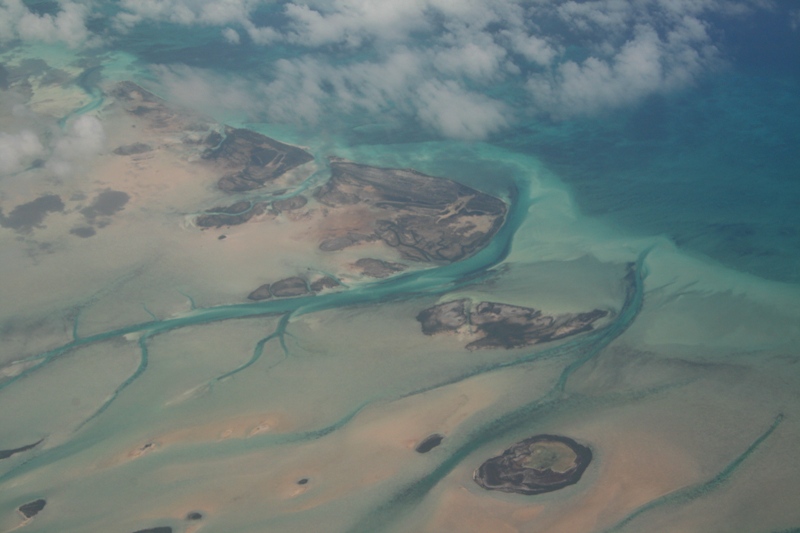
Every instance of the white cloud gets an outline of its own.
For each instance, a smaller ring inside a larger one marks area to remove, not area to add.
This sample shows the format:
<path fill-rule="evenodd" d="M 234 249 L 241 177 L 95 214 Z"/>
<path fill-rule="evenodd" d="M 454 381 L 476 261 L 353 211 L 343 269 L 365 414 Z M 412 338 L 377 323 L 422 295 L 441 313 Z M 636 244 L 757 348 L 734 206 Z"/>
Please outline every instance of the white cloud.
<path fill-rule="evenodd" d="M 634 104 L 648 95 L 666 92 L 686 86 L 719 64 L 720 56 L 707 31 L 707 23 L 693 16 L 685 15 L 665 23 L 664 19 L 641 22 L 630 29 L 631 37 L 619 45 L 614 44 L 598 49 L 586 59 L 564 61 L 549 71 L 532 75 L 527 83 L 535 107 L 556 117 L 595 113 L 607 109 Z M 668 27 L 666 31 L 656 29 L 656 25 Z"/>
<path fill-rule="evenodd" d="M 49 43 L 63 42 L 72 47 L 77 47 L 87 42 L 91 36 L 86 27 L 86 19 L 88 15 L 88 9 L 83 5 L 68 1 L 60 2 L 60 10 L 56 15 L 46 14 L 39 15 L 32 12 L 19 0 L 0 0 L 0 41 L 7 41 L 19 38 L 23 40 L 38 41 Z"/>
<path fill-rule="evenodd" d="M 71 124 L 68 132 L 56 140 L 52 154 L 45 167 L 57 176 L 62 178 L 72 176 L 77 169 L 88 163 L 104 149 L 105 141 L 105 132 L 101 122 L 96 117 L 89 115 L 82 115 Z"/>
<path fill-rule="evenodd" d="M 637 3 L 626 0 L 608 0 L 580 2 L 570 0 L 561 4 L 556 8 L 559 18 L 572 26 L 579 32 L 590 32 L 599 31 L 616 33 L 624 30 L 630 26 L 631 21 L 637 14 Z"/>
<path fill-rule="evenodd" d="M 16 134 L 0 133 L 0 175 L 14 173 L 24 169 L 34 158 L 42 154 L 44 149 L 37 135 L 28 129 Z"/>
<path fill-rule="evenodd" d="M 357 46 L 368 40 L 376 39 L 382 42 L 396 42 L 407 38 L 412 31 L 419 31 L 428 28 L 429 21 L 425 17 L 426 0 L 407 0 L 391 2 L 377 2 L 373 0 L 333 0 L 313 7 L 307 3 L 288 3 L 285 7 L 285 14 L 291 20 L 287 40 L 305 46 L 314 46 L 337 43 Z"/>
<path fill-rule="evenodd" d="M 459 86 L 454 82 L 428 82 L 419 87 L 416 101 L 417 115 L 422 123 L 429 126 L 446 137 L 472 140 L 484 138 L 508 125 L 504 105 L 480 94 L 470 92 Z"/>
<path fill-rule="evenodd" d="M 262 104 L 262 100 L 255 96 L 256 86 L 246 80 L 232 76 L 221 76 L 211 71 L 202 69 L 178 65 L 169 66 L 153 66 L 153 72 L 160 81 L 161 85 L 172 101 L 180 102 L 187 107 L 204 110 L 203 112 L 212 116 L 219 114 L 230 116 L 230 112 L 239 112 L 245 119 L 248 114 L 254 113 L 259 110 Z"/>
<path fill-rule="evenodd" d="M 531 35 L 523 30 L 518 29 L 516 30 L 504 30 L 501 35 L 509 42 L 509 50 L 513 52 L 522 55 L 529 63 L 542 67 L 548 67 L 561 52 L 561 47 L 545 38 L 535 35 Z"/>
<path fill-rule="evenodd" d="M 240 35 L 235 29 L 231 28 L 225 28 L 222 33 L 224 38 L 231 44 L 239 44 L 241 39 Z"/>
<path fill-rule="evenodd" d="M 27 10 L 20 0 L 0 0 L 0 42 L 5 42 L 18 38 L 16 29 L 17 21 L 20 20 Z"/>
<path fill-rule="evenodd" d="M 183 25 L 226 25 L 247 20 L 250 14 L 258 2 L 254 0 L 121 0 L 120 5 L 121 11 L 116 17 L 117 24 L 123 27 L 131 27 L 143 21 L 166 21 Z"/>
<path fill-rule="evenodd" d="M 719 15 L 734 15 L 771 6 L 771 0 L 468 0 L 278 0 L 282 25 L 270 25 L 252 18 L 260 0 L 123 0 L 124 12 L 117 20 L 165 20 L 180 24 L 218 25 L 226 41 L 236 44 L 246 37 L 256 44 L 282 43 L 291 53 L 271 64 L 266 78 L 218 78 L 205 72 L 172 68 L 161 70 L 162 80 L 186 101 L 205 102 L 213 108 L 235 109 L 271 120 L 315 124 L 331 112 L 387 114 L 413 120 L 445 136 L 476 138 L 492 134 L 512 121 L 508 110 L 491 94 L 515 94 L 515 113 L 545 113 L 557 118 L 634 104 L 646 96 L 682 88 L 717 67 L 724 55 L 715 45 L 709 25 Z"/>
<path fill-rule="evenodd" d="M 274 66 L 276 80 L 266 83 L 229 76 L 221 76 L 200 69 L 185 67 L 159 67 L 154 70 L 172 98 L 191 106 L 207 110 L 236 110 L 249 114 L 261 114 L 271 121 L 303 123 L 314 126 L 332 107 L 338 112 L 381 114 L 394 113 L 415 117 L 426 127 L 444 136 L 469 139 L 483 138 L 507 125 L 507 113 L 503 104 L 466 88 L 455 81 L 426 81 L 426 63 L 410 50 L 399 49 L 383 61 L 358 63 L 340 67 L 309 58 L 301 60 L 279 60 Z"/>
<path fill-rule="evenodd" d="M 499 75 L 505 62 L 506 56 L 506 50 L 497 44 L 486 34 L 477 35 L 476 42 L 467 42 L 433 52 L 433 66 L 441 73 L 452 76 L 461 76 L 478 80 L 489 80 Z"/>

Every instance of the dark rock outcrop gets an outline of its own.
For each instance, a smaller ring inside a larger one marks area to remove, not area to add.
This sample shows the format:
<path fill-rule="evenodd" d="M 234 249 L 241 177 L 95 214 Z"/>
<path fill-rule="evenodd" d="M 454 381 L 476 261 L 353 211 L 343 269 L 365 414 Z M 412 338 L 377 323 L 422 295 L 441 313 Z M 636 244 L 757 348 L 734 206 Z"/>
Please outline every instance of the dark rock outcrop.
<path fill-rule="evenodd" d="M 592 459 L 592 453 L 590 449 L 567 437 L 555 435 L 537 435 L 515 444 L 506 450 L 499 456 L 487 460 L 475 471 L 473 477 L 476 483 L 485 489 L 529 495 L 540 494 L 557 490 L 578 482 Z"/>

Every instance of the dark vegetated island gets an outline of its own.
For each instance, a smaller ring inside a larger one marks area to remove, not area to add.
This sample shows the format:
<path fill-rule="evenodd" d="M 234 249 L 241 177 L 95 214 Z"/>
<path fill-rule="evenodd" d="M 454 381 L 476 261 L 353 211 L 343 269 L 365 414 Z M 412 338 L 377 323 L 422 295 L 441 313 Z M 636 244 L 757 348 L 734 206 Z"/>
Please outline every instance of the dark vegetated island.
<path fill-rule="evenodd" d="M 251 130 L 225 127 L 225 135 L 219 145 L 208 150 L 204 155 L 204 159 L 215 162 L 223 166 L 227 172 L 218 182 L 218 186 L 221 190 L 229 192 L 242 192 L 263 187 L 266 183 L 274 180 L 290 170 L 313 160 L 313 156 L 300 148 L 282 143 Z"/>
<path fill-rule="evenodd" d="M 252 218 L 261 215 L 266 211 L 267 203 L 263 202 L 253 203 L 247 200 L 243 200 L 227 206 L 220 206 L 207 210 L 206 213 L 199 215 L 195 220 L 196 225 L 203 228 L 229 226 L 243 224 Z"/>
<path fill-rule="evenodd" d="M 264 214 L 270 206 L 275 214 L 300 209 L 308 203 L 308 199 L 302 195 L 297 195 L 272 202 L 265 201 L 253 202 L 245 200 L 236 202 L 227 206 L 218 206 L 208 210 L 203 214 L 199 215 L 195 220 L 196 225 L 203 228 L 229 226 L 244 224 L 254 217 Z"/>
<path fill-rule="evenodd" d="M 363 275 L 374 278 L 385 278 L 402 271 L 406 269 L 406 265 L 398 263 L 380 260 L 372 258 L 362 258 L 355 261 L 355 266 L 360 270 Z"/>
<path fill-rule="evenodd" d="M 445 178 L 433 177 L 412 170 L 379 168 L 332 158 L 330 180 L 315 190 L 313 196 L 322 205 L 334 212 L 366 207 L 373 214 L 363 219 L 359 226 L 328 235 L 318 244 L 321 251 L 334 252 L 360 243 L 381 241 L 386 245 L 396 249 L 403 258 L 414 261 L 446 263 L 457 261 L 475 254 L 487 244 L 504 223 L 507 212 L 507 205 L 500 199 Z M 244 191 L 260 187 L 298 165 L 311 160 L 312 156 L 298 148 L 278 143 L 258 133 L 235 129 L 221 144 L 206 157 L 224 161 L 236 170 L 220 179 L 220 188 L 229 192 Z M 242 224 L 265 212 L 270 205 L 276 213 L 304 208 L 309 200 L 301 195 L 271 202 L 240 201 L 227 206 L 214 207 L 195 219 L 198 227 L 217 227 Z M 276 146 L 272 162 L 262 165 L 268 158 L 266 152 L 252 162 L 244 154 L 256 151 L 259 145 Z M 280 156 L 279 150 L 290 150 L 289 155 Z M 232 147 L 226 149 L 226 142 L 232 138 Z"/>
<path fill-rule="evenodd" d="M 43 441 L 43 439 L 41 439 L 33 443 L 16 448 L 4 450 L 0 450 L 0 459 L 5 459 L 10 457 L 16 454 L 24 452 L 31 449 L 35 447 Z"/>
<path fill-rule="evenodd" d="M 33 228 L 40 227 L 42 223 L 49 213 L 60 212 L 64 211 L 65 205 L 58 195 L 48 194 L 39 197 L 29 202 L 18 205 L 6 216 L 0 208 L 0 226 L 12 229 L 22 233 L 29 233 Z"/>
<path fill-rule="evenodd" d="M 441 444 L 444 438 L 444 436 L 440 434 L 432 434 L 424 439 L 416 446 L 415 451 L 421 454 L 427 453 Z"/>
<path fill-rule="evenodd" d="M 592 453 L 590 449 L 567 437 L 542 434 L 520 441 L 504 451 L 502 455 L 491 458 L 482 464 L 474 473 L 473 478 L 483 489 L 528 495 L 532 495 L 555 491 L 578 482 L 592 459 Z"/>
<path fill-rule="evenodd" d="M 313 191 L 313 199 L 320 205 L 323 218 L 330 215 L 348 218 L 348 224 L 319 227 L 318 246 L 321 251 L 332 252 L 363 243 L 382 243 L 394 249 L 405 260 L 443 264 L 458 261 L 474 255 L 488 244 L 505 222 L 508 208 L 503 200 L 446 178 L 429 176 L 413 170 L 374 167 L 331 157 L 330 162 L 331 175 L 329 181 Z M 218 189 L 230 193 L 243 193 L 273 184 L 293 170 L 314 160 L 314 156 L 302 148 L 283 143 L 251 130 L 226 126 L 221 129 L 211 120 L 181 109 L 174 110 L 161 98 L 132 82 L 120 82 L 109 92 L 125 110 L 156 130 L 184 132 L 183 143 L 201 149 L 201 163 L 219 172 Z M 298 193 L 277 199 L 288 191 L 270 191 L 276 200 L 244 199 L 210 209 L 194 218 L 198 227 L 218 227 L 242 224 L 269 211 L 274 214 L 298 211 L 298 217 L 315 211 L 316 205 L 307 208 L 310 199 Z M 318 289 L 295 283 L 283 288 L 283 280 L 253 291 L 251 299 L 303 295 Z M 362 257 L 354 266 L 367 276 L 384 277 L 401 271 L 406 265 Z M 119 146 L 114 152 L 121 155 L 144 153 L 153 147 L 142 143 Z M 60 204 L 52 202 L 40 207 L 47 211 L 64 209 Z M 0 224 L 15 224 L 14 216 L 4 217 L 0 213 Z M 78 228 L 74 233 L 80 236 L 91 236 L 88 229 Z M 94 208 L 85 214 L 89 218 L 98 209 Z M 40 223 L 37 218 L 27 225 Z"/>
<path fill-rule="evenodd" d="M 303 296 L 317 293 L 327 289 L 335 288 L 341 286 L 340 282 L 329 276 L 325 276 L 310 283 L 304 278 L 296 276 L 280 280 L 276 282 L 263 284 L 249 294 L 248 299 L 256 301 L 268 299 L 273 297 L 280 298 L 285 298 Z"/>
<path fill-rule="evenodd" d="M 37 499 L 37 500 L 21 505 L 17 510 L 27 519 L 31 518 L 35 516 L 45 508 L 47 502 L 43 499 Z"/>
<path fill-rule="evenodd" d="M 126 156 L 131 155 L 137 155 L 150 152 L 154 149 L 151 146 L 145 143 L 135 143 L 131 144 L 125 145 L 120 146 L 113 150 L 113 154 Z"/>
<path fill-rule="evenodd" d="M 473 307 L 470 299 L 460 299 L 434 306 L 420 312 L 416 318 L 421 324 L 423 334 L 430 335 L 456 331 L 462 328 L 469 328 L 469 332 L 475 340 L 467 344 L 466 348 L 472 350 L 486 348 L 517 348 L 561 339 L 594 329 L 595 322 L 609 315 L 608 311 L 597 309 L 585 313 L 565 314 L 555 316 L 545 315 L 536 309 L 493 302 L 481 302 Z"/>
<path fill-rule="evenodd" d="M 367 238 L 381 239 L 386 245 L 397 249 L 404 258 L 419 261 L 448 262 L 458 261 L 474 254 L 486 245 L 503 224 L 507 210 L 506 204 L 499 199 L 448 179 L 429 176 L 412 170 L 379 168 L 336 159 L 331 161 L 331 178 L 327 183 L 316 190 L 314 196 L 322 204 L 334 208 L 363 205 L 373 209 L 377 218 L 372 227 L 362 228 Z M 321 249 L 332 248 L 323 241 Z M 343 234 L 339 239 L 349 237 Z"/>

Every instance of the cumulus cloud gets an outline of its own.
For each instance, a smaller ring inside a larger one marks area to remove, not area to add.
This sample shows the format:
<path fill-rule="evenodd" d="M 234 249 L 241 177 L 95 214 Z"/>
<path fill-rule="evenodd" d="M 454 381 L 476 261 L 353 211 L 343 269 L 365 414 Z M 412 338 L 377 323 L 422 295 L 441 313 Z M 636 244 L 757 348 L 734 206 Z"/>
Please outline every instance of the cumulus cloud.
<path fill-rule="evenodd" d="M 236 30 L 232 28 L 225 28 L 222 33 L 224 38 L 231 44 L 239 44 L 241 40 L 240 34 Z"/>
<path fill-rule="evenodd" d="M 255 17 L 259 0 L 123 0 L 119 21 L 164 20 L 179 24 L 217 25 L 226 41 L 236 44 L 246 39 L 258 45 L 279 43 L 291 53 L 273 62 L 265 78 L 228 78 L 227 83 L 207 73 L 172 68 L 159 71 L 165 84 L 191 98 L 277 120 L 314 124 L 331 111 L 391 115 L 414 120 L 443 136 L 479 139 L 500 130 L 514 119 L 495 94 L 513 95 L 517 113 L 540 113 L 560 118 L 634 104 L 648 95 L 680 89 L 716 68 L 725 57 L 712 38 L 711 24 L 721 15 L 738 15 L 770 6 L 772 0 L 458 0 L 279 0 L 280 17 Z"/>
<path fill-rule="evenodd" d="M 453 46 L 443 47 L 432 53 L 433 65 L 437 71 L 445 75 L 460 76 L 476 80 L 490 80 L 497 77 L 503 72 L 507 53 L 505 48 L 499 45 L 488 34 L 480 34 L 475 36 L 475 41 L 457 42 Z"/>
<path fill-rule="evenodd" d="M 285 8 L 285 14 L 291 20 L 287 36 L 289 41 L 309 46 L 316 46 L 335 43 L 343 43 L 353 46 L 361 45 L 365 40 L 375 40 L 395 42 L 406 39 L 412 31 L 425 29 L 430 26 L 424 12 L 426 2 L 422 0 L 405 0 L 401 2 L 377 2 L 370 0 L 335 0 L 329 3 L 318 3 L 313 7 L 307 3 L 288 3 Z"/>
<path fill-rule="evenodd" d="M 72 47 L 77 47 L 87 42 L 91 38 L 86 26 L 86 19 L 88 15 L 88 10 L 86 6 L 70 1 L 60 1 L 60 10 L 56 15 L 46 14 L 40 15 L 32 12 L 19 0 L 0 0 L 0 41 L 8 41 L 19 38 L 23 40 L 38 41 L 49 43 L 63 42 Z"/>
<path fill-rule="evenodd" d="M 425 82 L 419 89 L 417 95 L 417 115 L 422 123 L 431 127 L 446 137 L 464 139 L 482 139 L 508 125 L 504 104 L 479 94 L 469 92 L 452 81 L 444 82 Z"/>
<path fill-rule="evenodd" d="M 531 35 L 521 29 L 505 30 L 500 34 L 508 44 L 509 51 L 521 55 L 527 62 L 540 67 L 546 67 L 550 65 L 558 55 L 563 53 L 562 47 L 558 44 L 536 35 Z"/>
<path fill-rule="evenodd" d="M 470 89 L 453 80 L 443 81 L 429 80 L 426 74 L 429 65 L 410 50 L 399 49 L 382 61 L 357 63 L 338 67 L 317 59 L 279 60 L 274 66 L 275 80 L 267 82 L 228 75 L 222 76 L 207 70 L 188 67 L 160 66 L 154 69 L 171 98 L 212 113 L 216 110 L 227 115 L 236 111 L 271 121 L 296 123 L 314 126 L 330 111 L 357 115 L 415 117 L 425 128 L 447 137 L 469 139 L 483 138 L 507 125 L 509 112 L 504 104 Z"/>
<path fill-rule="evenodd" d="M 89 162 L 103 150 L 106 138 L 104 129 L 99 119 L 90 115 L 82 115 L 71 124 L 68 131 L 60 136 L 55 142 L 52 154 L 45 167 L 58 177 L 63 178 L 72 176 L 76 170 Z"/>
<path fill-rule="evenodd" d="M 143 21 L 165 21 L 183 25 L 215 25 L 222 26 L 237 22 L 246 21 L 258 2 L 254 0 L 122 0 L 120 4 L 121 12 L 116 15 L 116 21 L 119 27 L 131 27 Z"/>
<path fill-rule="evenodd" d="M 34 158 L 42 154 L 44 149 L 37 135 L 29 129 L 16 134 L 0 133 L 0 174 L 9 174 L 17 172 L 24 169 Z"/>
<path fill-rule="evenodd" d="M 536 107 L 557 116 L 565 116 L 595 112 L 631 104 L 651 94 L 667 92 L 687 85 L 719 64 L 719 52 L 710 39 L 703 22 L 693 17 L 685 16 L 663 36 L 649 24 L 637 25 L 631 38 L 606 56 L 593 55 L 581 61 L 566 60 L 547 73 L 533 76 L 527 82 Z"/>
<path fill-rule="evenodd" d="M 257 96 L 257 84 L 248 81 L 240 77 L 220 75 L 209 70 L 178 65 L 153 67 L 153 72 L 170 99 L 190 108 L 199 109 L 208 114 L 214 116 L 221 113 L 229 117 L 231 113 L 238 113 L 244 118 L 257 112 L 263 105 L 262 99 Z"/>

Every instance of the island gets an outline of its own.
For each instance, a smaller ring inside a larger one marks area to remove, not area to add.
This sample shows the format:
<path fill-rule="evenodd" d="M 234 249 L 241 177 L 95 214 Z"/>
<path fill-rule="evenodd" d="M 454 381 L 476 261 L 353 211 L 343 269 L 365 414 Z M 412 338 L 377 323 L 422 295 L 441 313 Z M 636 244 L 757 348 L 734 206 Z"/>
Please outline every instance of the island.
<path fill-rule="evenodd" d="M 45 508 L 47 502 L 43 499 L 38 499 L 36 500 L 22 505 L 17 509 L 25 518 L 25 519 L 29 519 L 35 516 Z"/>
<path fill-rule="evenodd" d="M 513 445 L 504 451 L 502 455 L 488 459 L 475 471 L 473 477 L 475 482 L 484 489 L 527 495 L 534 495 L 558 490 L 578 482 L 592 459 L 592 453 L 590 449 L 567 437 L 555 435 L 542 434 L 528 438 Z"/>
<path fill-rule="evenodd" d="M 334 158 L 331 162 L 331 179 L 313 192 L 314 199 L 325 208 L 325 216 L 342 218 L 344 210 L 358 215 L 345 231 L 337 225 L 322 229 L 323 239 L 318 246 L 321 251 L 334 252 L 362 243 L 382 241 L 386 246 L 396 249 L 403 258 L 414 261 L 446 263 L 461 260 L 475 253 L 487 244 L 503 224 L 507 210 L 506 204 L 499 199 L 448 179 L 429 176 L 412 170 L 371 167 Z M 201 227 L 217 227 L 243 224 L 269 210 L 274 213 L 297 210 L 308 206 L 308 199 L 301 194 L 272 201 L 253 202 L 246 200 L 212 208 L 197 217 L 194 222 Z M 287 170 L 279 165 L 274 172 L 275 176 Z M 239 190 L 226 186 L 222 189 L 229 191 Z M 240 156 L 233 158 L 241 166 Z"/>
<path fill-rule="evenodd" d="M 0 450 L 0 459 L 5 459 L 10 457 L 16 454 L 24 452 L 31 449 L 35 447 L 43 441 L 43 439 L 41 439 L 33 443 L 16 448 L 3 450 Z"/>
<path fill-rule="evenodd" d="M 438 434 L 433 434 L 427 437 L 423 440 L 416 446 L 415 451 L 421 454 L 427 453 L 441 444 L 445 436 Z"/>
<path fill-rule="evenodd" d="M 296 276 L 277 281 L 273 283 L 267 283 L 260 286 L 253 291 L 248 295 L 248 299 L 256 301 L 264 300 L 274 297 L 279 298 L 283 298 L 303 296 L 317 293 L 327 289 L 337 288 L 341 285 L 337 280 L 329 276 L 325 276 L 310 283 L 304 278 Z"/>
<path fill-rule="evenodd" d="M 470 350 L 489 348 L 518 348 L 561 339 L 594 329 L 596 322 L 609 315 L 608 311 L 599 309 L 577 314 L 546 315 L 536 309 L 494 302 L 481 302 L 473 306 L 471 299 L 458 299 L 428 308 L 420 312 L 416 317 L 425 335 L 434 335 L 444 333 L 459 333 L 471 341 L 465 347 Z"/>
<path fill-rule="evenodd" d="M 253 223 L 294 225 L 300 238 L 308 240 L 309 247 L 325 254 L 319 259 L 332 276 L 314 285 L 304 278 L 304 271 L 321 270 L 318 265 L 298 265 L 293 277 L 274 280 L 268 276 L 248 293 L 249 300 L 305 296 L 340 285 L 335 279 L 386 278 L 410 269 L 461 261 L 476 254 L 489 243 L 505 223 L 509 207 L 503 200 L 445 177 L 430 176 L 414 170 L 372 166 L 330 156 L 327 161 L 331 176 L 325 183 L 310 188 L 308 180 L 321 163 L 302 147 L 285 144 L 252 130 L 217 124 L 212 120 L 169 105 L 156 95 L 130 81 L 116 84 L 111 94 L 122 108 L 140 123 L 164 138 L 160 144 L 137 142 L 119 145 L 113 152 L 119 156 L 148 158 L 160 151 L 169 151 L 203 169 L 202 175 L 211 175 L 220 191 L 232 196 L 228 202 L 219 201 L 193 215 L 194 225 L 202 229 L 218 228 Z M 87 237 L 94 234 L 94 228 L 87 226 L 74 230 L 74 234 Z M 330 256 L 347 249 L 340 259 Z M 225 240 L 227 235 L 217 235 L 218 240 Z"/>
<path fill-rule="evenodd" d="M 363 241 L 378 240 L 397 250 L 402 257 L 409 260 L 448 263 L 469 257 L 485 246 L 504 223 L 507 207 L 502 200 L 446 178 L 428 176 L 413 170 L 374 167 L 333 158 L 330 163 L 331 175 L 329 181 L 314 192 L 315 200 L 332 209 L 356 209 L 363 206 L 361 227 L 343 234 L 331 232 L 319 248 L 326 251 L 340 250 Z"/>
<path fill-rule="evenodd" d="M 313 156 L 301 148 L 282 143 L 251 130 L 226 127 L 217 146 L 211 147 L 202 157 L 219 165 L 225 172 L 218 182 L 218 188 L 228 192 L 238 192 L 247 191 L 263 187 L 268 182 L 273 181 L 290 170 L 313 160 Z M 219 137 L 209 137 L 208 142 L 212 142 Z"/>

